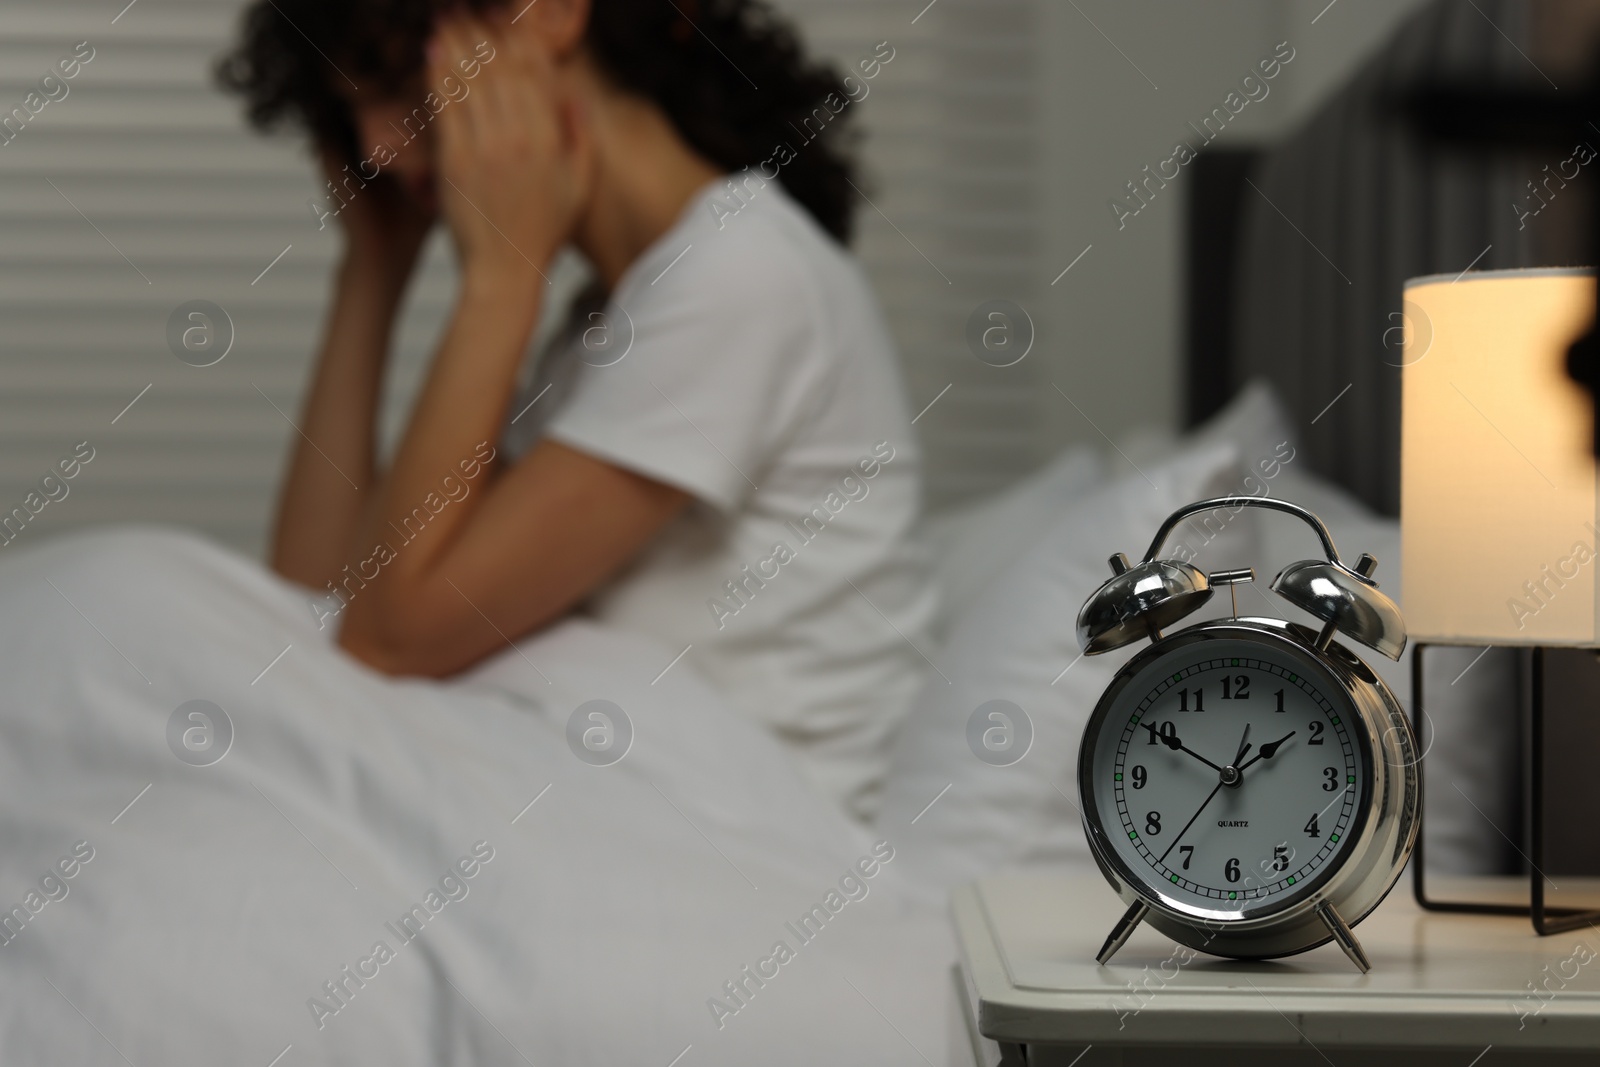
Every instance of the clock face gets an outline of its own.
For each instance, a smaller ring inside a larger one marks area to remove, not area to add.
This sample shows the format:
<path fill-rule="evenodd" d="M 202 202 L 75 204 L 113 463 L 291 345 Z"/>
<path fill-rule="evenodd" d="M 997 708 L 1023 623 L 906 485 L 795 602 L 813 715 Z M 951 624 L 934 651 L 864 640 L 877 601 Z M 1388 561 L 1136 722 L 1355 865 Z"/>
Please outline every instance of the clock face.
<path fill-rule="evenodd" d="M 1126 873 L 1147 890 L 1195 911 L 1226 914 L 1271 912 L 1305 896 L 1343 861 L 1370 786 L 1360 714 L 1330 673 L 1284 641 L 1222 638 L 1188 643 L 1152 658 L 1102 705 L 1104 716 L 1084 740 L 1093 747 L 1089 814 L 1100 826 Z"/>

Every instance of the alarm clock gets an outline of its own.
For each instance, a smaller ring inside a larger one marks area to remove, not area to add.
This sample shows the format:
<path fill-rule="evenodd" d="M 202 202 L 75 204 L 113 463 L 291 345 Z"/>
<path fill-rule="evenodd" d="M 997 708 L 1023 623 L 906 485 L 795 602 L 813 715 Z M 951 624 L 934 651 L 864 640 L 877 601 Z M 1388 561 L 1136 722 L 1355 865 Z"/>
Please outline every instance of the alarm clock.
<path fill-rule="evenodd" d="M 1113 888 L 1128 906 L 1096 958 L 1105 964 L 1143 921 L 1187 947 L 1226 958 L 1265 959 L 1295 954 L 1334 941 L 1363 973 L 1370 965 L 1352 930 L 1393 888 L 1416 842 L 1419 787 L 1413 734 L 1399 703 L 1384 682 L 1338 638 L 1398 660 L 1407 641 L 1399 607 L 1373 582 L 1377 559 L 1364 553 L 1352 567 L 1341 560 L 1326 525 L 1303 506 L 1272 498 L 1220 497 L 1188 504 L 1165 519 L 1143 560 L 1132 566 L 1121 552 L 1110 558 L 1113 575 L 1088 598 L 1077 617 L 1077 638 L 1086 656 L 1150 640 L 1119 670 L 1088 718 L 1079 753 L 1080 811 L 1092 853 Z M 1204 511 L 1259 507 L 1296 516 L 1316 531 L 1326 558 L 1293 562 L 1272 580 L 1271 591 L 1322 623 L 1319 629 L 1276 618 L 1239 616 L 1236 587 L 1255 578 L 1252 568 L 1206 573 L 1185 560 L 1158 556 L 1176 524 Z M 1229 586 L 1234 613 L 1165 632 L 1206 603 L 1218 585 Z"/>

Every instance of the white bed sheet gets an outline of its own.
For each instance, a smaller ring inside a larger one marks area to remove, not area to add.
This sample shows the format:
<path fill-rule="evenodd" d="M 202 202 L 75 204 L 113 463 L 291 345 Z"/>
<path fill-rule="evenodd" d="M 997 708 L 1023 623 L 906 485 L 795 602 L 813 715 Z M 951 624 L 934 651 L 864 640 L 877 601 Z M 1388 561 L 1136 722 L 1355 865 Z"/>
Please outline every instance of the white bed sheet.
<path fill-rule="evenodd" d="M 81 840 L 94 850 L 70 880 L 48 880 L 53 894 L 0 948 L 0 1062 L 95 1064 L 657 1064 L 949 1063 L 952 944 L 944 909 L 918 893 L 891 859 L 806 942 L 792 928 L 875 843 L 808 787 L 773 739 L 735 716 L 692 673 L 692 655 L 661 676 L 677 650 L 571 621 L 447 684 L 385 679 L 332 652 L 299 593 L 247 562 L 186 534 L 126 530 L 52 542 L 0 562 L 0 908 L 28 907 L 30 888 Z M 636 739 L 624 760 L 602 768 L 578 760 L 565 741 L 566 716 L 590 698 L 612 699 L 630 715 Z M 196 698 L 225 709 L 236 733 L 226 757 L 205 768 L 180 762 L 165 739 L 172 710 Z M 494 853 L 408 944 L 397 936 L 397 919 L 480 841 Z M 793 953 L 759 984 L 741 973 L 771 958 L 779 940 Z M 340 980 L 348 995 L 334 1015 L 307 1003 L 338 1004 L 323 984 Z M 373 975 L 359 986 L 343 975 L 346 965 Z M 379 940 L 394 953 L 387 964 L 372 961 Z M 743 1004 L 727 995 L 728 981 L 744 982 Z"/>
<path fill-rule="evenodd" d="M 332 651 L 300 592 L 208 542 L 164 530 L 124 530 L 57 541 L 0 557 L 0 997 L 0 1064 L 539 1064 L 951 1064 L 963 1054 L 950 971 L 955 955 L 942 889 L 921 853 L 942 846 L 939 864 L 986 873 L 971 844 L 937 842 L 941 822 L 980 802 L 975 776 L 1019 773 L 981 764 L 953 734 L 945 757 L 899 768 L 888 792 L 911 790 L 867 831 L 813 791 L 769 733 L 729 711 L 675 648 L 570 620 L 445 683 L 387 680 Z M 1069 458 L 997 504 L 975 507 L 943 545 L 962 581 L 1001 585 L 1020 567 L 1012 612 L 1069 620 L 1087 581 L 1071 560 L 1102 567 L 1110 531 L 1042 546 L 1048 569 L 1018 550 L 1097 501 L 1093 466 Z M 1394 592 L 1395 525 L 1366 515 L 1315 479 L 1290 471 L 1273 488 L 1324 513 L 1346 549 L 1378 551 Z M 232 749 L 212 767 L 188 766 L 171 752 L 165 731 L 175 707 L 200 698 L 224 707 L 236 731 Z M 567 717 L 590 699 L 613 700 L 633 721 L 634 745 L 614 766 L 588 766 L 568 747 Z M 1013 797 L 976 816 L 1030 848 L 1024 860 L 1074 859 L 1076 819 L 1061 811 L 1031 830 Z M 1058 680 L 1065 647 L 1041 662 L 931 650 L 979 700 L 1005 693 L 1018 667 Z M 404 945 L 397 922 L 478 841 L 494 856 Z M 1309 550 L 1302 530 L 1278 522 L 1247 553 L 1262 575 Z M 1219 435 L 1239 449 L 1283 436 L 1259 395 Z M 63 899 L 45 902 L 39 879 L 81 841 L 94 858 L 45 886 Z M 838 883 L 882 839 L 900 850 L 869 879 Z M 362 986 L 347 977 L 381 940 L 395 952 Z M 1072 737 L 1037 746 L 1027 759 L 1070 766 Z M 1065 703 L 1042 702 L 1034 713 L 1080 717 L 1088 707 L 1041 681 Z M 806 940 L 794 925 L 819 904 L 828 921 Z M 1404 698 L 1406 664 L 1378 663 Z M 1199 457 L 1204 434 L 1172 450 Z M 958 614 L 993 598 L 957 597 Z M 323 985 L 344 981 L 344 1004 Z M 780 940 L 793 958 L 770 963 Z"/>

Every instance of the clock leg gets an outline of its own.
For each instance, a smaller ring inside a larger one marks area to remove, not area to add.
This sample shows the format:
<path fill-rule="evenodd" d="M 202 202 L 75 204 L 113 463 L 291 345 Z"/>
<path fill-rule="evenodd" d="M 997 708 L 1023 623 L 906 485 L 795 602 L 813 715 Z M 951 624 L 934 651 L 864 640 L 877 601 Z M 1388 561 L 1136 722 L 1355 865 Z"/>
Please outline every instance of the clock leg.
<path fill-rule="evenodd" d="M 1370 971 L 1370 963 L 1351 929 L 1338 914 L 1333 907 L 1324 901 L 1318 904 L 1317 913 L 1328 928 L 1336 942 L 1348 957 L 1364 974 Z"/>
<path fill-rule="evenodd" d="M 1096 957 L 1096 963 L 1104 964 L 1122 947 L 1148 912 L 1148 905 L 1141 901 L 1131 906 L 1118 921 Z"/>

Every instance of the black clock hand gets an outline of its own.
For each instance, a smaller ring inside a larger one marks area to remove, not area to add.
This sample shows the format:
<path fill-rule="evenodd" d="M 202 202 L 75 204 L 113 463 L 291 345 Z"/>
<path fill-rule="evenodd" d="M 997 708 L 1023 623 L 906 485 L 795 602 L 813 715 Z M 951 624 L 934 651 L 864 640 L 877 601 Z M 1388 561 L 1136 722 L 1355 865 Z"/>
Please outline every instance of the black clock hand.
<path fill-rule="evenodd" d="M 1143 723 L 1144 728 L 1151 731 L 1152 735 L 1171 750 L 1184 752 L 1220 773 L 1222 769 L 1212 762 L 1182 744 L 1175 734 L 1169 735 L 1161 735 L 1156 727 L 1149 723 Z"/>
<path fill-rule="evenodd" d="M 1268 743 L 1262 746 L 1255 756 L 1237 768 L 1241 772 L 1259 760 L 1272 758 L 1281 746 L 1293 736 L 1296 731 L 1292 731 L 1277 741 Z"/>
<path fill-rule="evenodd" d="M 1195 813 L 1180 831 L 1157 860 L 1158 864 L 1163 863 L 1167 856 L 1182 838 L 1187 831 L 1194 823 L 1223 786 L 1223 782 L 1219 781 L 1200 806 Z"/>
<path fill-rule="evenodd" d="M 1238 781 L 1237 771 L 1231 776 L 1224 770 L 1218 783 L 1208 795 L 1194 814 L 1169 844 L 1167 848 L 1156 861 L 1163 864 L 1165 859 L 1223 786 L 1231 781 Z M 1249 748 L 1247 741 L 1249 730 L 1249 724 L 1247 724 L 1235 759 L 1228 769 L 1233 769 L 1238 761 Z"/>

